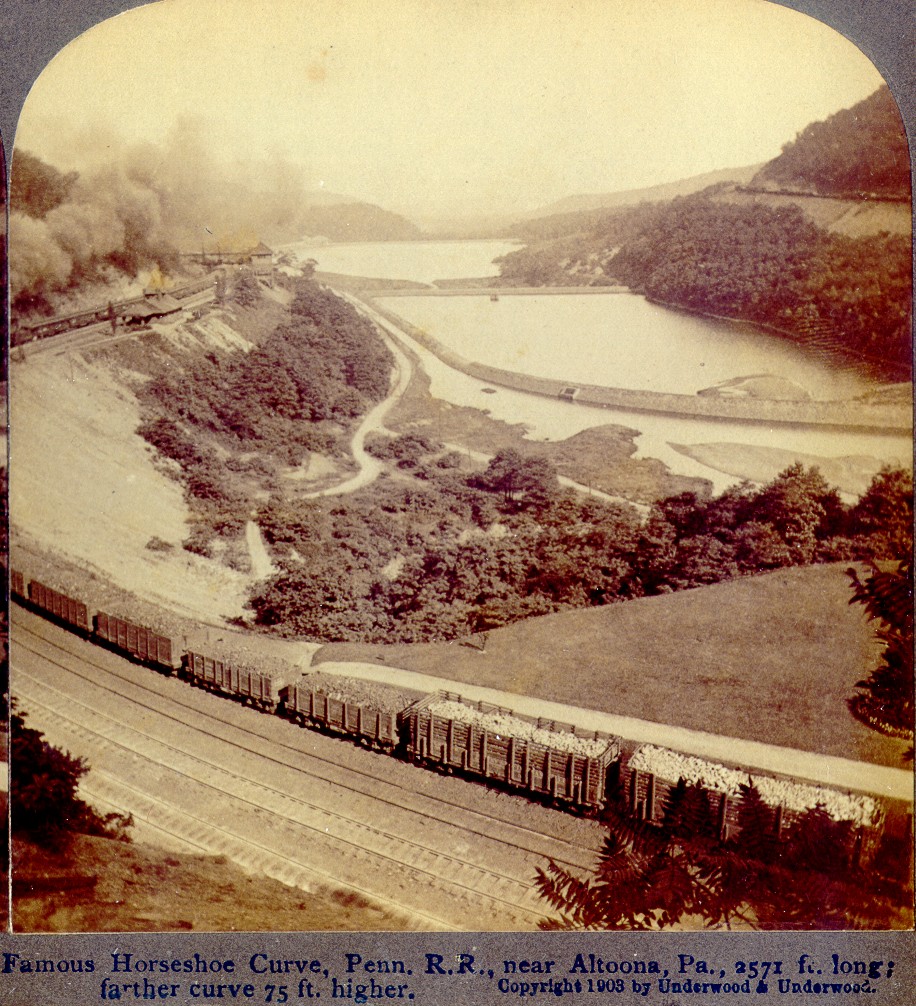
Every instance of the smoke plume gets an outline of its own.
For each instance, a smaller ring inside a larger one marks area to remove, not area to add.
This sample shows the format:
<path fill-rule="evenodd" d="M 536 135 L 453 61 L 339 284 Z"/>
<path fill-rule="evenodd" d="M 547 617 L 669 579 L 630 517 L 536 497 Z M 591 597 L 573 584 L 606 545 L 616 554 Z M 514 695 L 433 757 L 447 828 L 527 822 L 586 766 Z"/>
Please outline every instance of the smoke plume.
<path fill-rule="evenodd" d="M 77 170 L 66 173 L 23 150 L 16 149 L 12 162 L 10 198 L 10 284 L 14 307 L 21 313 L 54 308 L 92 284 L 127 285 L 154 269 L 169 277 L 178 271 L 180 251 L 241 250 L 262 240 L 274 242 L 296 238 L 308 201 L 305 172 L 283 160 L 220 162 L 211 153 L 203 123 L 184 119 L 177 123 L 163 144 L 117 144 L 108 133 L 95 148 L 82 137 L 79 146 L 83 153 Z"/>

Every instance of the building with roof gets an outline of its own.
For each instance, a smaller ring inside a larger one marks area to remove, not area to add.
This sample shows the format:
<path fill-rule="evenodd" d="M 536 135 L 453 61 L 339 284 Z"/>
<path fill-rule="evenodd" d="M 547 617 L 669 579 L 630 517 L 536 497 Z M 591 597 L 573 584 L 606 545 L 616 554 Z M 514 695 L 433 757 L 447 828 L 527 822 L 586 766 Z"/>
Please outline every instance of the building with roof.
<path fill-rule="evenodd" d="M 192 261 L 208 266 L 233 265 L 250 267 L 259 277 L 269 277 L 273 271 L 273 250 L 260 240 L 255 247 L 240 248 L 236 247 L 225 248 L 218 246 L 210 250 L 204 250 L 184 253 L 184 257 Z"/>
<path fill-rule="evenodd" d="M 259 276 L 269 276 L 273 270 L 273 251 L 261 240 L 256 247 L 250 254 L 250 265 L 255 274 Z"/>

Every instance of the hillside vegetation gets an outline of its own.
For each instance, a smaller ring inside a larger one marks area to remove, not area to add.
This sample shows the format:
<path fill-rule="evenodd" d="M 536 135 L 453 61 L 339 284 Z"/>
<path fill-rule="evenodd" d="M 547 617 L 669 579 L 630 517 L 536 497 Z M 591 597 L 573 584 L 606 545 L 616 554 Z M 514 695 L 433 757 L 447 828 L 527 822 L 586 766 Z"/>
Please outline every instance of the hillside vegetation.
<path fill-rule="evenodd" d="M 784 145 L 781 154 L 762 168 L 752 180 L 749 187 L 808 192 L 839 198 L 876 197 L 903 200 L 910 199 L 910 169 L 907 143 L 898 108 L 888 88 L 884 86 L 868 98 L 849 109 L 843 109 L 822 122 L 812 123 L 791 142 Z"/>
<path fill-rule="evenodd" d="M 831 344 L 849 354 L 882 365 L 890 372 L 908 373 L 910 358 L 910 249 L 906 239 L 885 235 L 855 239 L 818 230 L 796 206 L 781 209 L 722 204 L 704 198 L 673 203 L 657 227 L 626 243 L 607 266 L 615 278 L 661 302 L 696 311 L 770 325 L 797 336 L 829 334 Z"/>
<path fill-rule="evenodd" d="M 212 535 L 237 536 L 245 525 L 251 506 L 250 496 L 285 466 L 297 466 L 314 453 L 344 457 L 348 450 L 346 440 L 355 421 L 387 393 L 393 360 L 374 327 L 345 302 L 309 279 L 299 280 L 285 319 L 248 352 L 199 352 L 179 360 L 169 357 L 160 361 L 149 382 L 137 389 L 145 417 L 138 432 L 166 458 L 176 463 L 197 521 L 188 546 L 209 555 Z M 237 285 L 236 296 L 259 298 L 256 281 L 252 290 L 244 284 Z"/>
<path fill-rule="evenodd" d="M 519 233 L 535 242 L 501 259 L 501 275 L 505 283 L 539 285 L 622 283 L 664 304 L 767 326 L 801 342 L 812 340 L 871 367 L 887 379 L 908 380 L 911 370 L 911 243 L 906 236 L 884 233 L 854 237 L 821 229 L 799 206 L 788 204 L 773 206 L 740 198 L 743 191 L 731 185 L 721 185 L 663 204 L 646 204 L 618 211 L 602 210 L 556 216 L 528 223 Z M 758 172 L 753 183 L 770 193 L 784 184 L 802 192 L 847 197 L 908 199 L 909 192 L 905 138 L 892 100 L 884 88 L 864 103 L 808 128 L 781 156 Z"/>
<path fill-rule="evenodd" d="M 258 623 L 318 641 L 414 642 L 456 639 L 536 615 L 674 591 L 775 568 L 842 559 L 906 555 L 911 538 L 912 490 L 906 473 L 882 471 L 856 506 L 847 508 L 816 470 L 794 465 L 758 491 L 745 484 L 709 500 L 687 493 L 657 502 L 644 526 L 633 509 L 560 489 L 552 466 L 543 458 L 501 450 L 479 474 L 455 471 L 458 458 L 425 438 L 409 435 L 376 447 L 386 459 L 396 459 L 398 477 L 381 480 L 369 489 L 334 500 L 272 498 L 257 516 L 280 572 L 261 584 L 252 600 Z"/>
<path fill-rule="evenodd" d="M 256 586 L 250 602 L 257 624 L 316 641 L 413 642 L 457 639 L 537 615 L 674 591 L 775 568 L 836 560 L 900 557 L 909 550 L 913 491 L 904 471 L 881 471 L 856 506 L 847 507 L 818 471 L 796 463 L 759 490 L 745 484 L 712 499 L 688 491 L 656 503 L 644 524 L 634 508 L 562 489 L 546 452 L 500 448 L 487 464 L 472 462 L 419 428 L 396 436 L 377 434 L 365 446 L 387 469 L 370 487 L 340 496 L 320 497 L 301 491 L 285 470 L 316 458 L 347 460 L 346 438 L 354 421 L 387 392 L 391 360 L 376 331 L 350 305 L 308 279 L 297 285 L 287 317 L 247 352 L 197 353 L 182 362 L 165 360 L 139 391 L 146 417 L 139 432 L 176 466 L 195 519 L 186 549 L 239 562 L 242 531 L 252 515 L 266 538 L 275 572 Z M 246 298 L 257 295 L 257 283 L 236 287 Z"/>

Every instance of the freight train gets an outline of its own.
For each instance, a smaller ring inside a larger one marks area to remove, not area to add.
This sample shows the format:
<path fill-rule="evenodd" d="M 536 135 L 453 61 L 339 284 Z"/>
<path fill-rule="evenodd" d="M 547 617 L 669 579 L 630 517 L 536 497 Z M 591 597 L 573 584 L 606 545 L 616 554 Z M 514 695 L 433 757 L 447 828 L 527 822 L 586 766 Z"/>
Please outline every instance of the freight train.
<path fill-rule="evenodd" d="M 597 815 L 611 803 L 650 823 L 661 818 L 667 794 L 682 780 L 704 790 L 715 827 L 724 839 L 738 833 L 742 785 L 752 780 L 746 771 L 665 749 L 522 714 L 481 701 L 470 701 L 453 692 L 409 695 L 392 687 L 312 672 L 278 689 L 268 673 L 231 664 L 193 651 L 181 651 L 169 637 L 105 612 L 90 613 L 85 603 L 14 570 L 10 574 L 10 594 L 18 603 L 79 635 L 143 665 L 308 728 L 323 731 L 433 770 L 475 780 L 580 814 Z M 764 803 L 771 808 L 776 837 L 806 812 L 816 807 L 847 828 L 850 861 L 877 862 L 893 853 L 906 855 L 912 840 L 912 804 L 879 794 L 849 793 L 770 774 L 754 774 L 753 782 Z"/>
<path fill-rule="evenodd" d="M 145 302 L 146 298 L 141 296 L 108 305 L 66 315 L 57 316 L 28 323 L 21 323 L 14 319 L 11 335 L 11 346 L 17 346 L 96 324 L 109 323 L 113 320 L 121 322 L 131 315 L 131 309 Z M 212 275 L 202 279 L 167 291 L 170 297 L 180 302 L 215 286 L 215 279 Z"/>

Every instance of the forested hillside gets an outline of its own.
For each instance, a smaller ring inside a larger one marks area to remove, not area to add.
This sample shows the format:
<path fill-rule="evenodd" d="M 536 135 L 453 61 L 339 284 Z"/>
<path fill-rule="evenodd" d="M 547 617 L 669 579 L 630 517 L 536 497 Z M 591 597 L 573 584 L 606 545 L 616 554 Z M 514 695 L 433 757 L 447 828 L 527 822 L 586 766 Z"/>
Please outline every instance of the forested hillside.
<path fill-rule="evenodd" d="M 794 465 L 759 491 L 745 484 L 709 500 L 688 492 L 657 503 L 645 525 L 631 508 L 581 496 L 560 488 L 549 463 L 508 450 L 495 456 L 484 472 L 468 476 L 454 469 L 457 458 L 427 440 L 406 437 L 386 446 L 386 455 L 400 457 L 398 479 L 381 480 L 369 489 L 334 500 L 290 500 L 275 495 L 257 517 L 281 571 L 260 585 L 252 601 L 259 624 L 323 641 L 412 642 L 453 639 L 536 615 L 659 594 L 776 568 L 817 562 L 906 555 L 911 544 L 912 490 L 906 473 L 883 471 L 857 505 L 849 509 L 816 470 Z"/>
<path fill-rule="evenodd" d="M 829 335 L 837 349 L 884 366 L 889 374 L 907 375 L 910 361 L 910 245 L 903 237 L 884 235 L 855 239 L 817 229 L 795 206 L 780 209 L 723 204 L 702 198 L 673 202 L 659 225 L 625 244 L 605 267 L 615 278 L 657 300 L 701 312 L 774 326 L 803 338 L 810 333 Z"/>
<path fill-rule="evenodd" d="M 731 200 L 733 186 L 714 186 L 702 192 L 663 204 L 646 204 L 626 210 L 565 215 L 525 224 L 525 235 L 534 243 L 501 259 L 502 276 L 507 283 L 537 285 L 603 285 L 619 282 L 668 305 L 775 328 L 802 342 L 813 337 L 855 360 L 868 362 L 886 379 L 907 379 L 911 371 L 911 242 L 903 236 L 883 233 L 854 237 L 819 229 L 796 205 L 777 207 Z M 809 128 L 754 179 L 769 190 L 784 185 L 827 195 L 876 194 L 897 199 L 909 197 L 907 150 L 895 106 L 885 88 L 864 102 Z"/>
<path fill-rule="evenodd" d="M 667 202 L 659 203 L 643 203 L 636 206 L 616 209 L 608 207 L 555 214 L 516 224 L 511 231 L 511 236 L 534 244 L 565 238 L 570 239 L 569 250 L 571 254 L 581 253 L 581 243 L 593 245 L 596 251 L 635 236 L 662 216 Z M 532 260 L 524 254 L 529 249 L 522 249 L 504 256 L 504 273 Z M 546 250 L 551 261 L 555 258 L 553 250 Z"/>
<path fill-rule="evenodd" d="M 910 196 L 910 169 L 906 138 L 897 106 L 888 88 L 884 86 L 868 98 L 849 109 L 842 110 L 824 121 L 811 124 L 791 142 L 784 145 L 782 154 L 766 165 L 752 180 L 750 187 L 807 192 L 841 198 L 876 197 L 907 200 Z"/>
<path fill-rule="evenodd" d="M 138 391 L 145 417 L 139 433 L 163 455 L 176 463 L 198 523 L 189 545 L 205 553 L 210 535 L 237 533 L 247 519 L 251 481 L 265 480 L 280 466 L 297 466 L 313 452 L 344 455 L 349 447 L 344 441 L 356 419 L 387 394 L 393 360 L 373 326 L 345 302 L 310 279 L 301 279 L 291 304 L 288 319 L 249 352 L 195 354 L 183 367 L 170 360 Z"/>

